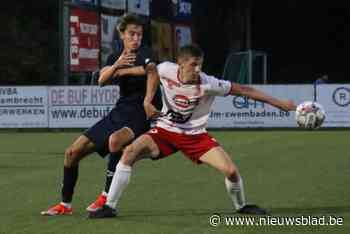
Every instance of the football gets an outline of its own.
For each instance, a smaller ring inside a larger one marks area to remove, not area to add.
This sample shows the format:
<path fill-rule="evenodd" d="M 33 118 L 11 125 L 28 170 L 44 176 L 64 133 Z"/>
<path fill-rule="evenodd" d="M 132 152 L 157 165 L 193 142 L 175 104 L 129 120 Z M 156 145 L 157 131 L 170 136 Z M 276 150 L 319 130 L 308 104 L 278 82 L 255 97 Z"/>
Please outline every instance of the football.
<path fill-rule="evenodd" d="M 322 105 L 316 102 L 310 101 L 306 101 L 301 103 L 297 106 L 295 117 L 296 117 L 297 124 L 301 127 L 307 129 L 315 129 L 320 128 L 326 117 L 325 111 Z"/>

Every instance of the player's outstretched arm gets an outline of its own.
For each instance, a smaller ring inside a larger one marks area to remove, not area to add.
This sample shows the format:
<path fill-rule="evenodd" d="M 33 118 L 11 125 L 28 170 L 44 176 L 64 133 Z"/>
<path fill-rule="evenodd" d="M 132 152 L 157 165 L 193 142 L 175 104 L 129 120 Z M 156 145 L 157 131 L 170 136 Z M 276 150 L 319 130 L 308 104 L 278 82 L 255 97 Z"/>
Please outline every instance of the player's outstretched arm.
<path fill-rule="evenodd" d="M 289 100 L 284 100 L 280 99 L 270 96 L 263 92 L 252 87 L 233 83 L 231 87 L 230 94 L 233 95 L 245 96 L 250 98 L 256 100 L 267 103 L 273 106 L 283 110 L 286 111 L 295 111 L 296 107 L 296 106 L 293 101 Z"/>
<path fill-rule="evenodd" d="M 145 67 L 147 75 L 147 83 L 146 94 L 144 100 L 144 107 L 146 114 L 148 118 L 155 118 L 159 116 L 160 115 L 160 111 L 156 109 L 152 103 L 152 101 L 156 92 L 160 82 L 160 78 L 157 69 L 156 64 L 152 62 L 153 63 L 148 63 Z"/>

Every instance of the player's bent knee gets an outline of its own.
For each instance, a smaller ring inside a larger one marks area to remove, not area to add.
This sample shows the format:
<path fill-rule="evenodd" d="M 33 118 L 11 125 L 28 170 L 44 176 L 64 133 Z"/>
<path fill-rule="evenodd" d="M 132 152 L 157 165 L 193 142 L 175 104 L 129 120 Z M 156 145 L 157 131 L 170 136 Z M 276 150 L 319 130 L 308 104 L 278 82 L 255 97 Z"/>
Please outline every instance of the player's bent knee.
<path fill-rule="evenodd" d="M 120 151 L 122 147 L 122 142 L 118 139 L 120 138 L 114 135 L 110 135 L 112 136 L 109 139 L 109 148 L 110 152 L 116 152 Z"/>
<path fill-rule="evenodd" d="M 124 148 L 123 154 L 120 161 L 124 164 L 127 165 L 132 165 L 134 161 L 136 156 L 137 156 L 134 151 L 134 147 L 133 144 L 128 145 L 125 149 Z"/>
<path fill-rule="evenodd" d="M 73 163 L 73 157 L 72 148 L 70 147 L 66 149 L 65 154 L 64 161 L 64 165 L 65 167 L 69 167 L 73 166 L 72 163 L 73 165 L 72 161 Z"/>
<path fill-rule="evenodd" d="M 115 132 L 111 135 L 110 135 L 108 145 L 110 152 L 116 152 L 120 151 L 123 147 L 125 145 L 132 141 L 134 137 L 134 134 L 132 130 L 126 127 L 123 128 Z"/>
<path fill-rule="evenodd" d="M 77 149 L 76 147 L 70 146 L 70 147 L 66 149 L 65 154 L 64 164 L 66 167 L 70 167 L 78 165 L 80 158 L 81 154 L 81 150 Z"/>

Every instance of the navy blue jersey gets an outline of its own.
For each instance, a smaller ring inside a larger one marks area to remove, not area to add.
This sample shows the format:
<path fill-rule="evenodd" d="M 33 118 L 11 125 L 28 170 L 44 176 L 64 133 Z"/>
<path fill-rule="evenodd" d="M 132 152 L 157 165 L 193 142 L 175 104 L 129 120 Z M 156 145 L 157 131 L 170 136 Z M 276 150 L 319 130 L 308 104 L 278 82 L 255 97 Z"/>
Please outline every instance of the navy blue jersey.
<path fill-rule="evenodd" d="M 96 150 L 101 156 L 105 156 L 109 151 L 109 138 L 111 134 L 125 127 L 127 127 L 132 130 L 136 138 L 150 129 L 150 122 L 147 118 L 143 106 L 143 102 L 146 91 L 147 83 L 147 75 L 143 76 L 125 76 L 114 79 L 112 83 L 120 86 L 120 97 L 116 105 L 109 114 L 95 124 L 90 128 L 84 132 L 84 135 L 90 139 L 94 143 Z M 152 58 L 151 50 L 143 47 L 138 50 L 135 66 L 143 66 L 147 58 Z M 157 109 L 161 109 L 161 96 L 159 87 L 153 102 Z M 121 52 L 109 56 L 106 65 L 112 65 L 120 57 Z"/>
<path fill-rule="evenodd" d="M 120 78 L 113 79 L 113 84 L 119 85 L 120 89 L 120 99 L 118 100 L 118 104 L 127 102 L 128 103 L 140 102 L 142 105 L 144 97 L 146 93 L 147 81 L 147 75 L 142 76 L 124 76 Z M 137 50 L 136 55 L 136 59 L 135 66 L 143 66 L 146 59 L 153 59 L 152 50 L 146 47 L 142 47 Z M 106 65 L 108 66 L 113 65 L 120 55 L 121 55 L 122 51 L 112 54 L 108 57 Z M 155 97 L 155 103 L 158 108 L 161 101 L 161 97 L 159 88 Z"/>

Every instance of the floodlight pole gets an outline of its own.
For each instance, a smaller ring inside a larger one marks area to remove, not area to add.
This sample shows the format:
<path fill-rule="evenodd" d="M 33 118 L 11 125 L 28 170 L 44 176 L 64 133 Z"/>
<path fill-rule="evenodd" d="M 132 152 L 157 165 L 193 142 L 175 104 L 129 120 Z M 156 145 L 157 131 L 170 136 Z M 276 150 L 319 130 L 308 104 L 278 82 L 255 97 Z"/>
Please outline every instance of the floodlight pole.
<path fill-rule="evenodd" d="M 69 81 L 69 70 L 70 58 L 69 53 L 70 55 L 70 49 L 69 47 L 70 43 L 69 39 L 70 37 L 70 31 L 69 25 L 70 27 L 69 21 L 70 23 L 69 4 L 65 1 L 59 1 L 59 41 L 60 43 L 59 54 L 60 74 L 59 83 L 63 85 L 68 85 Z"/>
<path fill-rule="evenodd" d="M 245 23 L 246 33 L 246 46 L 248 53 L 248 83 L 251 84 L 252 84 L 253 80 L 253 54 L 251 44 L 252 39 L 251 38 L 251 0 L 249 0 L 247 2 L 245 18 L 246 17 Z"/>

